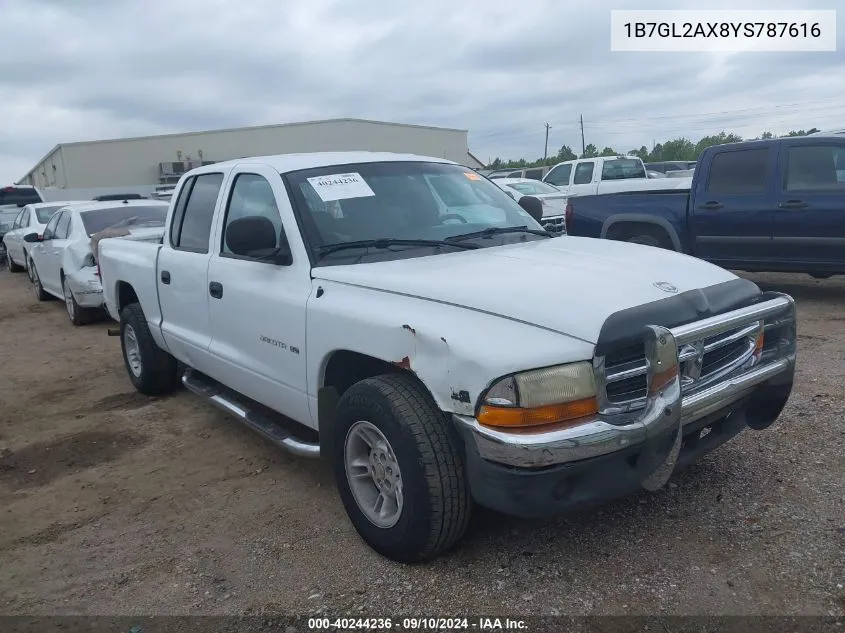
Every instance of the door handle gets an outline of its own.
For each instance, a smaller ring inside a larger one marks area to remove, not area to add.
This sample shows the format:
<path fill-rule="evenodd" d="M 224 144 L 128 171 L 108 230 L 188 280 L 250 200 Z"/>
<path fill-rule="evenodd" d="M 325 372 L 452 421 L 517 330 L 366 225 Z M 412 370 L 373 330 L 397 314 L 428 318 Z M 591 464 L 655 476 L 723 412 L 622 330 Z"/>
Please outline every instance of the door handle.
<path fill-rule="evenodd" d="M 708 210 L 714 210 L 722 208 L 723 206 L 722 204 L 714 201 L 709 201 L 699 206 L 699 209 Z"/>
<path fill-rule="evenodd" d="M 171 280 L 170 273 L 168 272 L 170 271 L 162 270 L 160 274 L 160 278 L 162 283 L 165 284 L 170 284 Z"/>
<path fill-rule="evenodd" d="M 788 200 L 788 201 L 778 204 L 778 208 L 789 209 L 802 209 L 807 207 L 809 204 L 800 200 Z"/>
<path fill-rule="evenodd" d="M 209 294 L 214 298 L 220 299 L 223 295 L 223 287 L 221 283 L 217 282 L 209 282 Z"/>

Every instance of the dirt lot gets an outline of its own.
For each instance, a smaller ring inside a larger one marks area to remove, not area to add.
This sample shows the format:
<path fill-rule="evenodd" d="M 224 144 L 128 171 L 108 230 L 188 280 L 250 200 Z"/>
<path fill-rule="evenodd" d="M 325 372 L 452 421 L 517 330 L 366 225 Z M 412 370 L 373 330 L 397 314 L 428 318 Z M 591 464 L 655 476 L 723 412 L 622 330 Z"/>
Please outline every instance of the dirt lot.
<path fill-rule="evenodd" d="M 136 395 L 125 375 L 117 338 L 106 337 L 107 323 L 73 329 L 59 301 L 37 303 L 24 275 L 0 270 L 0 614 L 118 614 L 355 613 L 377 617 L 411 612 L 424 615 L 489 614 L 845 614 L 845 279 L 817 281 L 801 275 L 753 276 L 763 286 L 791 293 L 799 303 L 799 376 L 788 409 L 774 427 L 760 433 L 749 431 L 677 476 L 661 492 L 641 494 L 571 520 L 527 521 L 477 511 L 469 536 L 454 553 L 425 566 L 400 566 L 377 556 L 361 542 L 346 518 L 329 474 L 317 463 L 288 456 L 186 392 L 158 400 Z"/>

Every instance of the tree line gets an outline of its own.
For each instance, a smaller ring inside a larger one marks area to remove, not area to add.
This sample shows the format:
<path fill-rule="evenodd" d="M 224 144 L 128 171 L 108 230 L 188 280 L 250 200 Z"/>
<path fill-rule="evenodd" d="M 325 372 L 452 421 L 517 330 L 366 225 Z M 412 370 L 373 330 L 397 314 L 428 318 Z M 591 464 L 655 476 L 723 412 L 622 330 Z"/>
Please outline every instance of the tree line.
<path fill-rule="evenodd" d="M 600 152 L 594 144 L 587 144 L 584 152 L 579 156 L 567 145 L 563 145 L 555 155 L 531 161 L 524 159 L 512 160 L 503 160 L 498 157 L 485 167 L 490 169 L 501 168 L 519 168 L 549 166 L 565 161 L 580 158 L 592 158 L 602 156 L 616 156 L 622 154 L 638 156 L 645 162 L 678 161 L 695 161 L 704 149 L 710 146 L 743 141 L 742 137 L 736 134 L 723 132 L 707 136 L 695 142 L 683 137 L 657 144 L 650 150 L 645 146 L 625 152 L 620 152 L 610 147 L 605 147 Z M 819 131 L 815 128 L 808 130 L 794 130 L 783 136 L 802 136 Z M 775 138 L 774 134 L 768 131 L 751 140 Z"/>

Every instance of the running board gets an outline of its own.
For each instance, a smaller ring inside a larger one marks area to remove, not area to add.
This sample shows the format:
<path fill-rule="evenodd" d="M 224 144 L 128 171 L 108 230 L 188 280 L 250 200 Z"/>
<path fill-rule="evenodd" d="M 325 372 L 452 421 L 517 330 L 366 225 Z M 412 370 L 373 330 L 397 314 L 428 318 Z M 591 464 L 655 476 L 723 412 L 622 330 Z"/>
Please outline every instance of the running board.
<path fill-rule="evenodd" d="M 212 380 L 206 378 L 194 370 L 188 370 L 182 377 L 182 383 L 190 391 L 202 397 L 222 410 L 228 413 L 279 447 L 297 456 L 317 458 L 320 454 L 320 444 L 301 440 L 295 437 L 290 430 L 272 419 L 271 416 L 247 407 L 244 403 L 237 401 L 227 389 L 216 386 Z"/>

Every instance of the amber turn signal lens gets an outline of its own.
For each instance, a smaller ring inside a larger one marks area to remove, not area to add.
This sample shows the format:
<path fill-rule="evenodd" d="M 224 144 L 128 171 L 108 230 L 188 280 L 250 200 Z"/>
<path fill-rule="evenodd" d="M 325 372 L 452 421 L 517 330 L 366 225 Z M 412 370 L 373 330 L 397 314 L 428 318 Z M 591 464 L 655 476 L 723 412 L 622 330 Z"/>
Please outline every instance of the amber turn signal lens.
<path fill-rule="evenodd" d="M 653 378 L 649 389 L 651 393 L 655 393 L 666 386 L 679 375 L 679 368 L 677 363 L 670 368 L 655 374 Z"/>
<path fill-rule="evenodd" d="M 499 407 L 488 405 L 482 406 L 477 417 L 479 423 L 487 426 L 496 427 L 525 428 L 574 420 L 596 414 L 598 410 L 596 398 L 587 398 L 567 403 L 543 406 L 533 408 Z"/>

